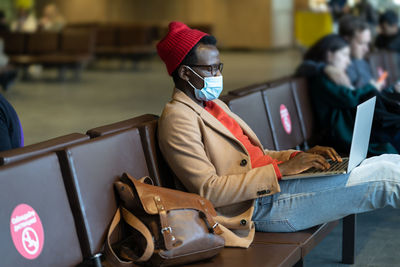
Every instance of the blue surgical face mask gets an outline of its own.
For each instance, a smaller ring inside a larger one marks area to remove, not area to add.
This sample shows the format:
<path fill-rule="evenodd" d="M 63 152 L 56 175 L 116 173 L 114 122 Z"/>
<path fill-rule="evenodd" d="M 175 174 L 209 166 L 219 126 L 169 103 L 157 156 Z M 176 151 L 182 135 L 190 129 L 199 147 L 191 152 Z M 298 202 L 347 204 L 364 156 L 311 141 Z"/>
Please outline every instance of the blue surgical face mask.
<path fill-rule="evenodd" d="M 198 89 L 194 87 L 190 81 L 188 81 L 188 82 L 192 88 L 193 88 L 195 93 L 195 97 L 199 100 L 204 101 L 210 101 L 218 98 L 221 93 L 223 89 L 223 79 L 222 75 L 218 76 L 204 77 L 205 78 L 202 77 L 192 69 L 188 67 L 191 71 L 204 81 L 204 86 L 202 89 Z"/>

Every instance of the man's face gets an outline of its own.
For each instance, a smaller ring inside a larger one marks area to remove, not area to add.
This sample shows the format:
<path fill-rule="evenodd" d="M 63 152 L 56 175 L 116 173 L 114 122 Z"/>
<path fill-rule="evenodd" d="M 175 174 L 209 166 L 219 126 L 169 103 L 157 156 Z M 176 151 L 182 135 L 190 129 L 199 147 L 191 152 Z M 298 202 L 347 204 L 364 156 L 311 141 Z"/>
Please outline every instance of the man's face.
<path fill-rule="evenodd" d="M 371 33 L 369 29 L 364 29 L 366 30 L 356 32 L 354 36 L 350 39 L 350 43 L 351 55 L 354 59 L 363 59 L 369 51 L 369 47 L 371 40 Z"/>
<path fill-rule="evenodd" d="M 196 73 L 202 77 L 220 76 L 221 74 L 220 70 L 213 71 L 211 66 L 215 66 L 221 63 L 220 61 L 219 52 L 217 48 L 213 45 L 199 44 L 196 51 L 197 59 L 197 63 L 194 65 L 203 65 L 201 66 L 190 66 Z M 204 88 L 204 81 L 196 75 L 190 71 L 188 75 L 192 84 L 197 88 Z"/>

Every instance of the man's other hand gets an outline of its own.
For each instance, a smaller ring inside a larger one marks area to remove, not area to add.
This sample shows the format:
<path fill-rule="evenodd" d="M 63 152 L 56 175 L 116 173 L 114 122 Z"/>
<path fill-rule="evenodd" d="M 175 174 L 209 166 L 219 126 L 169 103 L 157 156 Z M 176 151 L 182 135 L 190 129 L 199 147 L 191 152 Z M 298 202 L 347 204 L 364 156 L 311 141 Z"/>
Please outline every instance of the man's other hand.
<path fill-rule="evenodd" d="M 300 153 L 293 157 L 293 158 L 278 165 L 281 173 L 283 176 L 288 175 L 292 175 L 300 173 L 304 171 L 313 167 L 315 168 L 324 170 L 329 168 L 331 166 L 330 165 L 323 156 L 319 155 L 320 154 L 315 154 L 304 152 L 305 153 Z"/>
<path fill-rule="evenodd" d="M 305 152 L 309 153 L 316 154 L 317 154 L 327 157 L 325 158 L 329 158 L 334 161 L 342 162 L 342 159 L 334 149 L 330 147 L 320 146 L 317 145 Z"/>

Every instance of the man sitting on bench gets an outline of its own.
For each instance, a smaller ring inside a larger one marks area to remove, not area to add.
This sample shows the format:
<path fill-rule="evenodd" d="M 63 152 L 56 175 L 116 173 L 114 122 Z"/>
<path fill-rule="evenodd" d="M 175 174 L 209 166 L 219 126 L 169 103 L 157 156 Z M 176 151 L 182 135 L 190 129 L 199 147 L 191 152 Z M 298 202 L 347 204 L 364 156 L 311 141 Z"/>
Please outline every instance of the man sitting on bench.
<path fill-rule="evenodd" d="M 317 146 L 305 153 L 293 150 L 281 151 L 272 151 L 264 150 L 258 138 L 248 125 L 236 115 L 221 101 L 217 99 L 222 91 L 222 72 L 223 68 L 214 37 L 200 31 L 191 29 L 181 22 L 172 22 L 169 26 L 169 31 L 165 38 L 158 43 L 157 50 L 175 84 L 172 100 L 167 104 L 159 120 L 158 137 L 161 150 L 169 165 L 188 191 L 202 195 L 213 203 L 218 213 L 217 221 L 223 226 L 226 246 L 248 247 L 252 242 L 255 231 L 274 232 L 293 232 L 338 219 L 350 214 L 368 211 L 388 205 L 400 208 L 400 155 L 385 155 L 366 160 L 349 175 L 338 175 L 327 178 L 317 178 L 286 180 L 279 180 L 282 176 L 299 173 L 312 167 L 323 169 L 330 167 L 325 158 L 342 161 L 333 148 Z"/>

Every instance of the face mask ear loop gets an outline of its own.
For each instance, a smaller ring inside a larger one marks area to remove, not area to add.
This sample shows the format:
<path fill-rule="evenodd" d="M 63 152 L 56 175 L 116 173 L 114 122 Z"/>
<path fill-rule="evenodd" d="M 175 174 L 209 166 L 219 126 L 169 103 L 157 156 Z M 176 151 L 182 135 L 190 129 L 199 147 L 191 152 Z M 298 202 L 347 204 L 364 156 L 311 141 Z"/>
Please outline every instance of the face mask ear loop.
<path fill-rule="evenodd" d="M 190 70 L 201 79 L 204 81 L 204 78 L 202 77 L 192 69 L 188 66 L 185 66 Z M 200 90 L 202 89 L 198 89 L 194 86 L 193 85 L 188 79 L 187 83 L 188 82 L 192 88 L 199 90 Z"/>
<path fill-rule="evenodd" d="M 185 66 L 190 70 L 201 79 L 204 80 L 204 78 L 202 77 L 190 67 L 189 66 Z"/>
<path fill-rule="evenodd" d="M 201 90 L 199 89 L 198 89 L 194 86 L 192 84 L 189 80 L 187 81 L 192 88 L 197 90 Z"/>

